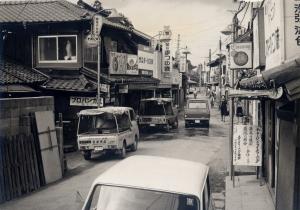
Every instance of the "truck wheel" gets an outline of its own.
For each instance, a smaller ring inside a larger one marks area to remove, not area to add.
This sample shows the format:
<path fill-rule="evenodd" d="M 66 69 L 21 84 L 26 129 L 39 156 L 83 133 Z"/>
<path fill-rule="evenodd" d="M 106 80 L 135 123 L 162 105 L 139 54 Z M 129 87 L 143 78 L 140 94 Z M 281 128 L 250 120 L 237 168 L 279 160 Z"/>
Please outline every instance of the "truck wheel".
<path fill-rule="evenodd" d="M 133 144 L 131 146 L 131 151 L 133 151 L 133 152 L 137 150 L 138 146 L 138 138 L 139 137 L 135 136 L 135 140 Z"/>
<path fill-rule="evenodd" d="M 83 155 L 85 160 L 91 160 L 91 151 L 84 151 L 84 154 Z"/>
<path fill-rule="evenodd" d="M 122 149 L 120 149 L 119 153 L 120 152 L 119 156 L 121 158 L 119 159 L 124 159 L 126 156 L 126 143 L 124 140 Z"/>

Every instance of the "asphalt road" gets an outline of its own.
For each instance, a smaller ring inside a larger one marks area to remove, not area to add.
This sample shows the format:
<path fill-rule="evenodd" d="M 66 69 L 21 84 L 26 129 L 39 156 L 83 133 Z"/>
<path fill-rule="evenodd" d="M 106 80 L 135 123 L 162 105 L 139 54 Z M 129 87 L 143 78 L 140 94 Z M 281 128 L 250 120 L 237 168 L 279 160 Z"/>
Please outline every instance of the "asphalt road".
<path fill-rule="evenodd" d="M 185 129 L 181 113 L 180 117 L 179 128 L 168 133 L 162 130 L 152 130 L 142 134 L 139 146 L 138 151 L 128 153 L 128 156 L 133 155 L 148 155 L 170 157 L 178 158 L 195 161 L 210 165 L 210 178 L 212 187 L 212 191 L 221 202 L 224 196 L 225 185 L 224 181 L 225 177 L 227 155 L 228 127 L 228 122 L 225 123 L 220 121 L 220 117 L 217 109 L 212 110 L 210 128 L 193 128 Z M 12 210 L 19 209 L 26 210 L 79 209 L 82 204 L 79 200 L 77 193 L 78 191 L 84 199 L 94 179 L 100 174 L 120 160 L 115 156 L 96 157 L 91 161 L 85 161 L 79 152 L 75 152 L 67 154 L 68 166 L 69 170 L 65 178 L 60 181 L 43 188 L 38 191 L 22 197 L 13 201 L 8 202 L 0 206 L 0 210 Z"/>

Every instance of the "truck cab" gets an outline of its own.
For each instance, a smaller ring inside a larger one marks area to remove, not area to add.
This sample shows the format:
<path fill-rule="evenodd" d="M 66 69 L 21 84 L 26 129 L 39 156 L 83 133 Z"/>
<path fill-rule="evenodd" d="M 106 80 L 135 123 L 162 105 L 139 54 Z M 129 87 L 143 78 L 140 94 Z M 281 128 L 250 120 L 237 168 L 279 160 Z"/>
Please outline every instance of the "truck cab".
<path fill-rule="evenodd" d="M 133 109 L 128 107 L 104 107 L 106 108 L 91 109 L 83 110 L 78 113 L 79 118 L 77 134 L 77 139 L 78 147 L 81 152 L 86 160 L 90 160 L 93 153 L 105 153 L 109 151 L 116 153 L 118 153 L 121 158 L 125 158 L 127 149 L 131 149 L 132 151 L 136 151 L 137 149 L 139 137 L 139 131 L 137 123 L 135 114 Z"/>
<path fill-rule="evenodd" d="M 154 127 L 160 127 L 164 128 L 168 131 L 172 128 L 178 128 L 178 114 L 177 109 L 173 106 L 172 99 L 170 98 L 151 98 L 149 99 L 142 99 L 141 102 L 139 112 L 139 124 L 141 128 Z"/>

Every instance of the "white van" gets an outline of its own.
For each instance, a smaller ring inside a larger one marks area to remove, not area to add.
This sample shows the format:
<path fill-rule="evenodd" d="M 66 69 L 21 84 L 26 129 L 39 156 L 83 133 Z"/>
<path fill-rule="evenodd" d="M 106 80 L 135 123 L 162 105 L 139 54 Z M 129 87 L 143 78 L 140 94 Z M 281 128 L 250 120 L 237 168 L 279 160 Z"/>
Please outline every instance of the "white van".
<path fill-rule="evenodd" d="M 85 159 L 87 160 L 91 159 L 92 153 L 103 153 L 107 151 L 112 151 L 118 153 L 122 159 L 126 156 L 126 149 L 130 148 L 132 151 L 136 151 L 138 146 L 139 135 L 139 131 L 137 123 L 135 114 L 133 109 L 128 107 L 106 107 L 102 108 L 94 109 L 89 109 L 83 110 L 78 113 L 79 118 L 77 134 L 77 138 L 78 146 L 79 150 L 83 153 Z"/>
<path fill-rule="evenodd" d="M 150 209 L 181 210 L 212 210 L 214 209 L 210 192 L 210 188 L 208 174 L 209 167 L 200 163 L 177 159 L 149 156 L 140 156 L 136 155 L 128 158 L 113 166 L 98 177 L 93 183 L 89 193 L 82 209 L 85 210 L 95 209 L 100 210 L 133 210 Z"/>

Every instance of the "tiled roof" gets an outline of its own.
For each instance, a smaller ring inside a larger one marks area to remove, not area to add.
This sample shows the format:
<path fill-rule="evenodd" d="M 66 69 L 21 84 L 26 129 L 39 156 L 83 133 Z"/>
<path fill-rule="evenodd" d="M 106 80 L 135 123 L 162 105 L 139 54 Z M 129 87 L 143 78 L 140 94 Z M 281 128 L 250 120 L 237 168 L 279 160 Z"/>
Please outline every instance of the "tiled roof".
<path fill-rule="evenodd" d="M 39 73 L 28 67 L 22 65 L 7 61 L 0 63 L 0 84 L 26 84 L 43 82 L 47 80 L 47 77 Z"/>
<path fill-rule="evenodd" d="M 69 78 L 53 78 L 51 79 L 42 86 L 43 88 L 55 90 L 74 91 L 79 91 L 86 92 L 93 91 L 97 88 L 93 85 L 93 83 L 89 81 L 82 75 L 81 76 Z"/>
<path fill-rule="evenodd" d="M 80 7 L 65 0 L 53 0 L 37 1 L 30 0 L 26 1 L 0 1 L 0 23 L 9 23 L 28 22 L 32 23 L 37 22 L 55 22 L 74 21 L 78 21 L 87 19 L 91 19 L 91 12 L 88 11 Z"/>
<path fill-rule="evenodd" d="M 108 78 L 113 82 L 120 83 L 152 83 L 154 84 L 159 83 L 160 80 L 156 79 L 152 77 L 148 77 L 137 75 L 139 76 L 125 75 L 112 75 Z"/>

